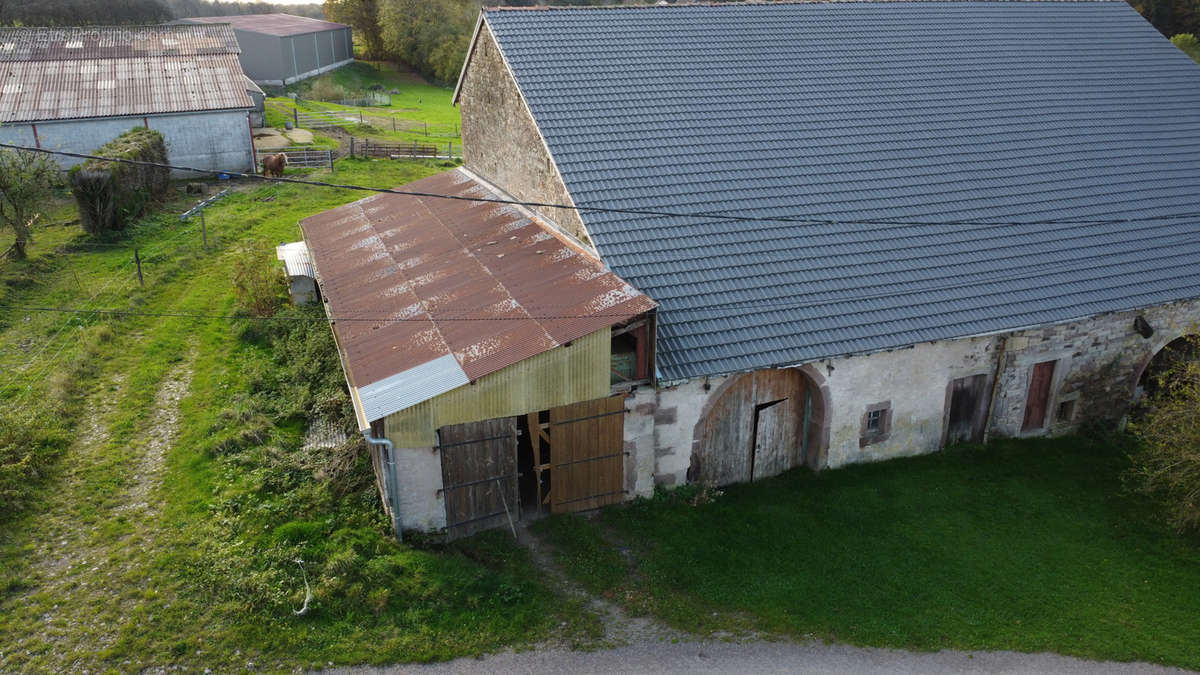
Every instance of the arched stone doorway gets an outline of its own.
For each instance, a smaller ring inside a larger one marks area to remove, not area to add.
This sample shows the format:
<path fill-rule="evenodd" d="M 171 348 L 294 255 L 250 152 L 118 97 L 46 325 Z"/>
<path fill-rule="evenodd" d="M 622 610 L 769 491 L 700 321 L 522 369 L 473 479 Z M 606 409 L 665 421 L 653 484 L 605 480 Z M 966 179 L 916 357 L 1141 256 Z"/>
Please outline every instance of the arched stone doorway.
<path fill-rule="evenodd" d="M 828 428 L 825 423 L 828 406 L 828 393 L 815 369 L 806 367 L 755 371 L 730 378 L 714 391 L 706 404 L 694 433 L 695 449 L 688 475 L 689 481 L 720 485 L 750 481 L 776 475 L 791 468 L 804 465 L 817 470 L 822 466 L 828 442 Z"/>
<path fill-rule="evenodd" d="M 1185 335 L 1166 344 L 1145 364 L 1138 378 L 1134 394 L 1134 402 L 1153 395 L 1158 391 L 1163 376 L 1179 366 L 1182 361 L 1194 361 L 1200 359 L 1200 335 Z"/>

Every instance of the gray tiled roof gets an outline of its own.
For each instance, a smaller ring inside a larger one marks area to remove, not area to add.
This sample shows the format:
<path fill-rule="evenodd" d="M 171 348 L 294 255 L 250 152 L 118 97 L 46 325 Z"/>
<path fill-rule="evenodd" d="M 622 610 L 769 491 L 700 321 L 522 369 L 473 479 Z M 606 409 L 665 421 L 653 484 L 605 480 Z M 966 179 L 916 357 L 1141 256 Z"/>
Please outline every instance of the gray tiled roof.
<path fill-rule="evenodd" d="M 1200 85 L 1200 69 L 1123 2 L 943 2 L 862 2 L 488 11 L 486 15 L 577 205 L 727 214 L 767 220 L 740 223 L 690 216 L 655 217 L 583 213 L 584 222 L 611 269 L 660 302 L 659 367 L 667 379 L 737 371 L 1009 329 L 1200 296 Z"/>

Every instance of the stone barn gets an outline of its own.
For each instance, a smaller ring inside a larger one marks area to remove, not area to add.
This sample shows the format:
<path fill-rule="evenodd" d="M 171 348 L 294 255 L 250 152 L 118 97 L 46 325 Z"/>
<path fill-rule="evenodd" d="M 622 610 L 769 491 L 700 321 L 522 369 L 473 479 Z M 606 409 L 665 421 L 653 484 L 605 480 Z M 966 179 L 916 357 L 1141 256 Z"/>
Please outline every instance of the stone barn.
<path fill-rule="evenodd" d="M 250 119 L 253 107 L 237 57 L 238 45 L 229 26 L 178 25 L 174 26 L 58 28 L 0 28 L 0 141 L 18 145 L 89 154 L 136 125 L 162 132 L 171 164 L 215 171 L 255 171 Z M 56 157 L 65 168 L 79 162 L 78 158 Z M 174 172 L 178 177 L 194 176 L 192 172 Z"/>
<path fill-rule="evenodd" d="M 347 25 L 287 14 L 260 14 L 181 18 L 179 23 L 231 24 L 241 50 L 240 60 L 243 70 L 254 82 L 261 85 L 284 86 L 327 72 L 353 62 L 353 48 L 351 28 Z"/>
<path fill-rule="evenodd" d="M 522 202 L 525 206 L 387 196 L 308 219 L 303 224 L 365 434 L 374 444 L 381 483 L 404 527 L 434 529 L 503 524 L 515 504 L 541 503 L 542 469 L 550 463 L 549 501 L 568 500 L 560 479 L 593 485 L 577 505 L 590 507 L 693 481 L 717 485 L 762 479 L 799 466 L 815 470 L 936 451 L 954 443 L 1074 432 L 1086 423 L 1116 423 L 1126 414 L 1158 352 L 1193 331 L 1200 316 L 1200 154 L 1200 69 L 1123 2 L 986 2 L 934 1 L 718 4 L 484 10 L 453 97 L 463 113 L 464 169 L 408 187 L 417 192 Z M 502 280 L 542 278 L 546 263 L 568 253 L 573 261 L 630 299 L 618 309 L 593 310 L 608 291 L 586 285 L 554 290 L 479 294 L 456 276 L 481 264 Z M 481 329 L 473 321 L 495 311 L 530 325 L 532 342 Z M 615 425 L 578 435 L 560 430 L 554 420 L 620 420 L 621 447 L 610 445 Z M 532 327 L 542 322 L 579 322 L 591 337 L 570 337 Z M 471 447 L 472 471 L 447 459 Z M 540 454 L 541 431 L 549 431 L 549 462 Z M 598 350 L 583 366 L 573 349 Z M 478 376 L 476 362 L 504 368 Z"/>
<path fill-rule="evenodd" d="M 537 207 L 539 215 L 575 237 L 612 270 L 658 303 L 654 381 L 629 387 L 624 439 L 631 459 L 629 495 L 692 481 L 720 484 L 753 480 L 801 465 L 815 470 L 938 450 L 949 444 L 998 437 L 1069 433 L 1088 421 L 1115 422 L 1125 416 L 1147 362 L 1200 320 L 1200 153 L 1200 69 L 1124 2 L 972 2 L 715 4 L 484 10 L 454 95 L 461 109 L 465 167 L 515 199 L 577 208 Z"/>

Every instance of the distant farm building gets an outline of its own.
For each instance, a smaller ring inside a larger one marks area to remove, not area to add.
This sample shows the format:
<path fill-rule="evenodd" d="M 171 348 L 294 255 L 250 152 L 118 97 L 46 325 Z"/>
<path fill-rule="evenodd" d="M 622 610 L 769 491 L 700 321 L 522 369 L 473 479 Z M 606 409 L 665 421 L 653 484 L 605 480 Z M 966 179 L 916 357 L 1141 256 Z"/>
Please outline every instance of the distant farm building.
<path fill-rule="evenodd" d="M 216 171 L 246 171 L 254 167 L 249 115 L 253 107 L 237 57 L 237 42 L 229 26 L 178 25 L 146 27 L 29 28 L 0 28 L 0 142 L 88 154 L 136 125 L 156 130 L 163 134 L 171 164 Z M 59 162 L 66 167 L 78 163 L 79 159 L 60 157 Z"/>
<path fill-rule="evenodd" d="M 353 62 L 352 29 L 347 25 L 285 14 L 258 14 L 254 15 L 199 17 L 181 19 L 180 23 L 231 24 L 241 49 L 240 61 L 243 69 L 250 78 L 260 85 L 284 86 L 337 68 Z"/>

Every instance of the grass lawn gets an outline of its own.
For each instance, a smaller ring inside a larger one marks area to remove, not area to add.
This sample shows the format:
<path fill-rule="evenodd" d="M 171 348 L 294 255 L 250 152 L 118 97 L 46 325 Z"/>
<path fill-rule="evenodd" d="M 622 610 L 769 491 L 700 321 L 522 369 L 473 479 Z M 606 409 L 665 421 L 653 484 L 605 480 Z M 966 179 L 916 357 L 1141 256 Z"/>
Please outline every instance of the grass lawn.
<path fill-rule="evenodd" d="M 285 96 L 268 98 L 268 125 L 281 127 L 286 117 L 279 110 L 288 112 L 297 107 L 302 111 L 336 110 L 354 114 L 361 113 L 366 125 L 349 122 L 343 127 L 355 136 L 388 141 L 415 142 L 443 146 L 452 141 L 456 149 L 461 146 L 459 111 L 451 102 L 453 90 L 429 83 L 418 75 L 386 62 L 355 61 L 347 66 L 291 86 L 286 90 L 300 95 L 299 103 Z M 400 93 L 390 95 L 391 106 L 354 107 L 313 100 L 307 97 L 314 84 L 323 80 L 333 81 L 347 91 L 347 96 L 354 97 L 367 91 L 371 85 L 380 85 L 385 93 L 395 90 Z"/>
<path fill-rule="evenodd" d="M 1073 437 L 1054 440 L 1003 441 L 986 448 L 960 448 L 940 454 L 813 474 L 799 470 L 774 479 L 724 489 L 710 502 L 691 505 L 692 488 L 605 510 L 595 522 L 577 517 L 554 518 L 539 525 L 574 578 L 638 611 L 647 611 L 672 625 L 702 633 L 749 630 L 874 646 L 936 650 L 941 648 L 1046 651 L 1098 659 L 1139 660 L 1200 669 L 1200 541 L 1163 530 L 1143 500 L 1123 493 L 1119 476 L 1127 462 L 1120 446 Z"/>
<path fill-rule="evenodd" d="M 238 246 L 257 241 L 264 263 L 273 265 L 273 245 L 297 239 L 299 218 L 363 196 L 360 192 L 290 185 L 245 185 L 207 211 L 209 250 L 202 249 L 197 222 L 180 223 L 177 216 L 196 200 L 180 193 L 125 232 L 97 242 L 83 237 L 63 200 L 51 212 L 59 224 L 38 228 L 28 262 L 0 261 L 0 304 L 127 309 L 148 315 L 116 316 L 0 310 L 0 513 L 0 672 L 136 671 L 149 667 L 179 667 L 187 671 L 242 669 L 249 662 L 272 671 L 352 663 L 384 663 L 451 658 L 557 636 L 572 640 L 592 629 L 578 602 L 564 599 L 540 583 L 524 550 L 498 532 L 447 547 L 395 543 L 390 537 L 363 453 L 353 453 L 337 472 L 329 460 L 348 457 L 345 452 L 300 449 L 308 409 L 345 406 L 313 383 L 337 383 L 340 377 L 323 320 L 274 324 L 168 315 L 174 313 L 228 315 L 236 310 L 230 286 Z M 353 183 L 394 186 L 446 169 L 428 162 L 342 160 L 334 178 Z M 131 263 L 134 246 L 144 258 L 145 289 L 138 285 Z M 293 614 L 305 601 L 305 579 L 315 594 L 306 616 Z M 183 381 L 176 404 L 163 404 L 163 392 Z"/>

